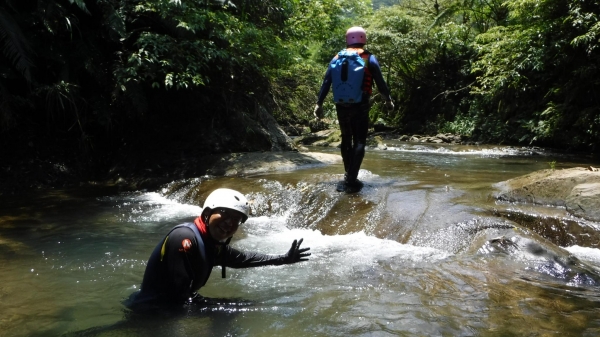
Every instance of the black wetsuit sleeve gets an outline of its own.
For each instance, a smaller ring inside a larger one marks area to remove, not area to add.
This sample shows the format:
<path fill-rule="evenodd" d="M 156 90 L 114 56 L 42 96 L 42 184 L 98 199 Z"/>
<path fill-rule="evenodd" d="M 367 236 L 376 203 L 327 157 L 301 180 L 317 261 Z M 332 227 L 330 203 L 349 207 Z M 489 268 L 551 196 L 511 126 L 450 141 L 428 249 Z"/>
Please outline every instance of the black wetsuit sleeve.
<path fill-rule="evenodd" d="M 385 99 L 387 101 L 391 100 L 390 91 L 383 77 L 380 66 L 376 57 L 371 53 L 369 60 L 369 69 L 372 75 L 376 85 L 378 89 L 381 94 Z"/>
<path fill-rule="evenodd" d="M 331 68 L 328 64 L 328 67 L 323 80 L 322 85 L 320 89 L 317 101 L 317 104 L 322 105 L 326 97 L 330 90 L 332 82 Z"/>
<path fill-rule="evenodd" d="M 285 264 L 285 259 L 286 255 L 270 255 L 253 252 L 242 252 L 227 245 L 220 257 L 221 261 L 217 264 L 223 264 L 228 267 L 235 268 L 246 268 L 270 265 L 280 265 Z"/>

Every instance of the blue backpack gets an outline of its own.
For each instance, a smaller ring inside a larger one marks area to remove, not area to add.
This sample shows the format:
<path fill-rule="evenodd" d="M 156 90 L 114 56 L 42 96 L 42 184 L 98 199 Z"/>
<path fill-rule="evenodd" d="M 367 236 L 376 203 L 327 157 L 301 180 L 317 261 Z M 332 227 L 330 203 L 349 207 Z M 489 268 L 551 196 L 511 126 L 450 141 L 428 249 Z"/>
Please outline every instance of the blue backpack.
<path fill-rule="evenodd" d="M 331 61 L 330 65 L 332 78 L 332 85 L 334 100 L 335 103 L 357 103 L 361 102 L 363 93 L 363 81 L 366 64 L 364 59 L 355 51 L 348 51 L 344 49 L 338 53 L 338 57 Z"/>

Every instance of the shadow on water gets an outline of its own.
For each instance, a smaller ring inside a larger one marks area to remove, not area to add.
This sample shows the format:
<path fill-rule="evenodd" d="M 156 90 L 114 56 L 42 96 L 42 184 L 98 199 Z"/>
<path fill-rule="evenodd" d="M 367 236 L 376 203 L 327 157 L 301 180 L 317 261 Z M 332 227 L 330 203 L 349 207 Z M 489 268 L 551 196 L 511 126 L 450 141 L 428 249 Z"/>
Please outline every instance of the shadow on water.
<path fill-rule="evenodd" d="M 192 335 L 213 336 L 224 336 L 237 333 L 232 330 L 232 322 L 241 314 L 259 310 L 255 302 L 245 300 L 203 297 L 199 299 L 195 299 L 194 303 L 177 306 L 171 306 L 138 308 L 134 310 L 124 309 L 124 319 L 114 324 L 89 328 L 84 330 L 71 332 L 64 334 L 56 334 L 66 337 L 92 337 L 127 336 L 188 336 Z M 54 335 L 54 331 L 40 333 L 34 336 L 43 336 Z"/>

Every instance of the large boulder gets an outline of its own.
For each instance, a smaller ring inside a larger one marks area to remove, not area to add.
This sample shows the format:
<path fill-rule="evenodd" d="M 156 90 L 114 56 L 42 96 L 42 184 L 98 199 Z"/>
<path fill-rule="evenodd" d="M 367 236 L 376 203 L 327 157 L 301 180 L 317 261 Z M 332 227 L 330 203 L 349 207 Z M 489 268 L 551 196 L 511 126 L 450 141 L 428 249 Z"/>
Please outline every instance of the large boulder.
<path fill-rule="evenodd" d="M 587 220 L 600 221 L 600 171 L 593 168 L 576 167 L 562 170 L 544 170 L 538 171 L 502 182 L 495 185 L 498 191 L 494 196 L 499 200 L 537 204 L 541 205 L 560 206 L 566 207 L 567 211 L 573 215 Z"/>
<path fill-rule="evenodd" d="M 600 221 L 600 183 L 596 182 L 588 183 L 580 184 L 574 187 L 569 195 L 566 199 L 566 207 L 569 212 L 574 215 L 583 218 L 596 221 Z"/>

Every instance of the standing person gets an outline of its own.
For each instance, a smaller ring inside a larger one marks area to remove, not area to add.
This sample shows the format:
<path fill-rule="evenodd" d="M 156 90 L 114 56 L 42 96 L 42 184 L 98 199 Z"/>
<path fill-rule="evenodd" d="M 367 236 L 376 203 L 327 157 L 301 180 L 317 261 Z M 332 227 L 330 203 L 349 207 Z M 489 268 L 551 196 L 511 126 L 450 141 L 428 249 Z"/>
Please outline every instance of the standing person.
<path fill-rule="evenodd" d="M 311 248 L 299 248 L 303 240 L 294 240 L 289 251 L 282 255 L 268 255 L 252 252 L 242 252 L 229 246 L 229 242 L 239 226 L 247 220 L 249 213 L 249 204 L 244 195 L 232 189 L 219 188 L 213 191 L 206 199 L 200 216 L 193 222 L 176 226 L 157 244 L 148 261 L 140 291 L 133 297 L 132 308 L 139 305 L 184 304 L 203 300 L 196 292 L 205 285 L 214 266 L 222 265 L 222 276 L 225 277 L 225 267 L 240 268 L 289 264 L 307 260 L 311 254 L 306 252 Z"/>
<path fill-rule="evenodd" d="M 383 78 L 379 64 L 375 56 L 364 49 L 367 39 L 365 30 L 361 27 L 350 27 L 345 34 L 347 48 L 338 53 L 332 60 L 325 74 L 314 111 L 315 116 L 319 119 L 324 115 L 322 105 L 332 85 L 336 110 L 341 132 L 341 153 L 345 169 L 344 181 L 346 188 L 358 190 L 364 185 L 357 179 L 358 173 L 364 157 L 368 129 L 370 105 L 369 100 L 372 93 L 373 79 L 380 93 L 385 98 L 387 110 L 393 110 L 394 106 L 389 89 Z M 357 54 L 360 58 L 356 57 L 358 63 L 348 71 L 348 66 L 341 62 L 341 58 L 351 54 Z M 353 74 L 352 69 L 360 69 L 360 73 Z M 359 63 L 364 64 L 361 69 Z M 356 85 L 350 81 L 357 81 Z M 354 95 L 353 91 L 358 90 Z"/>

